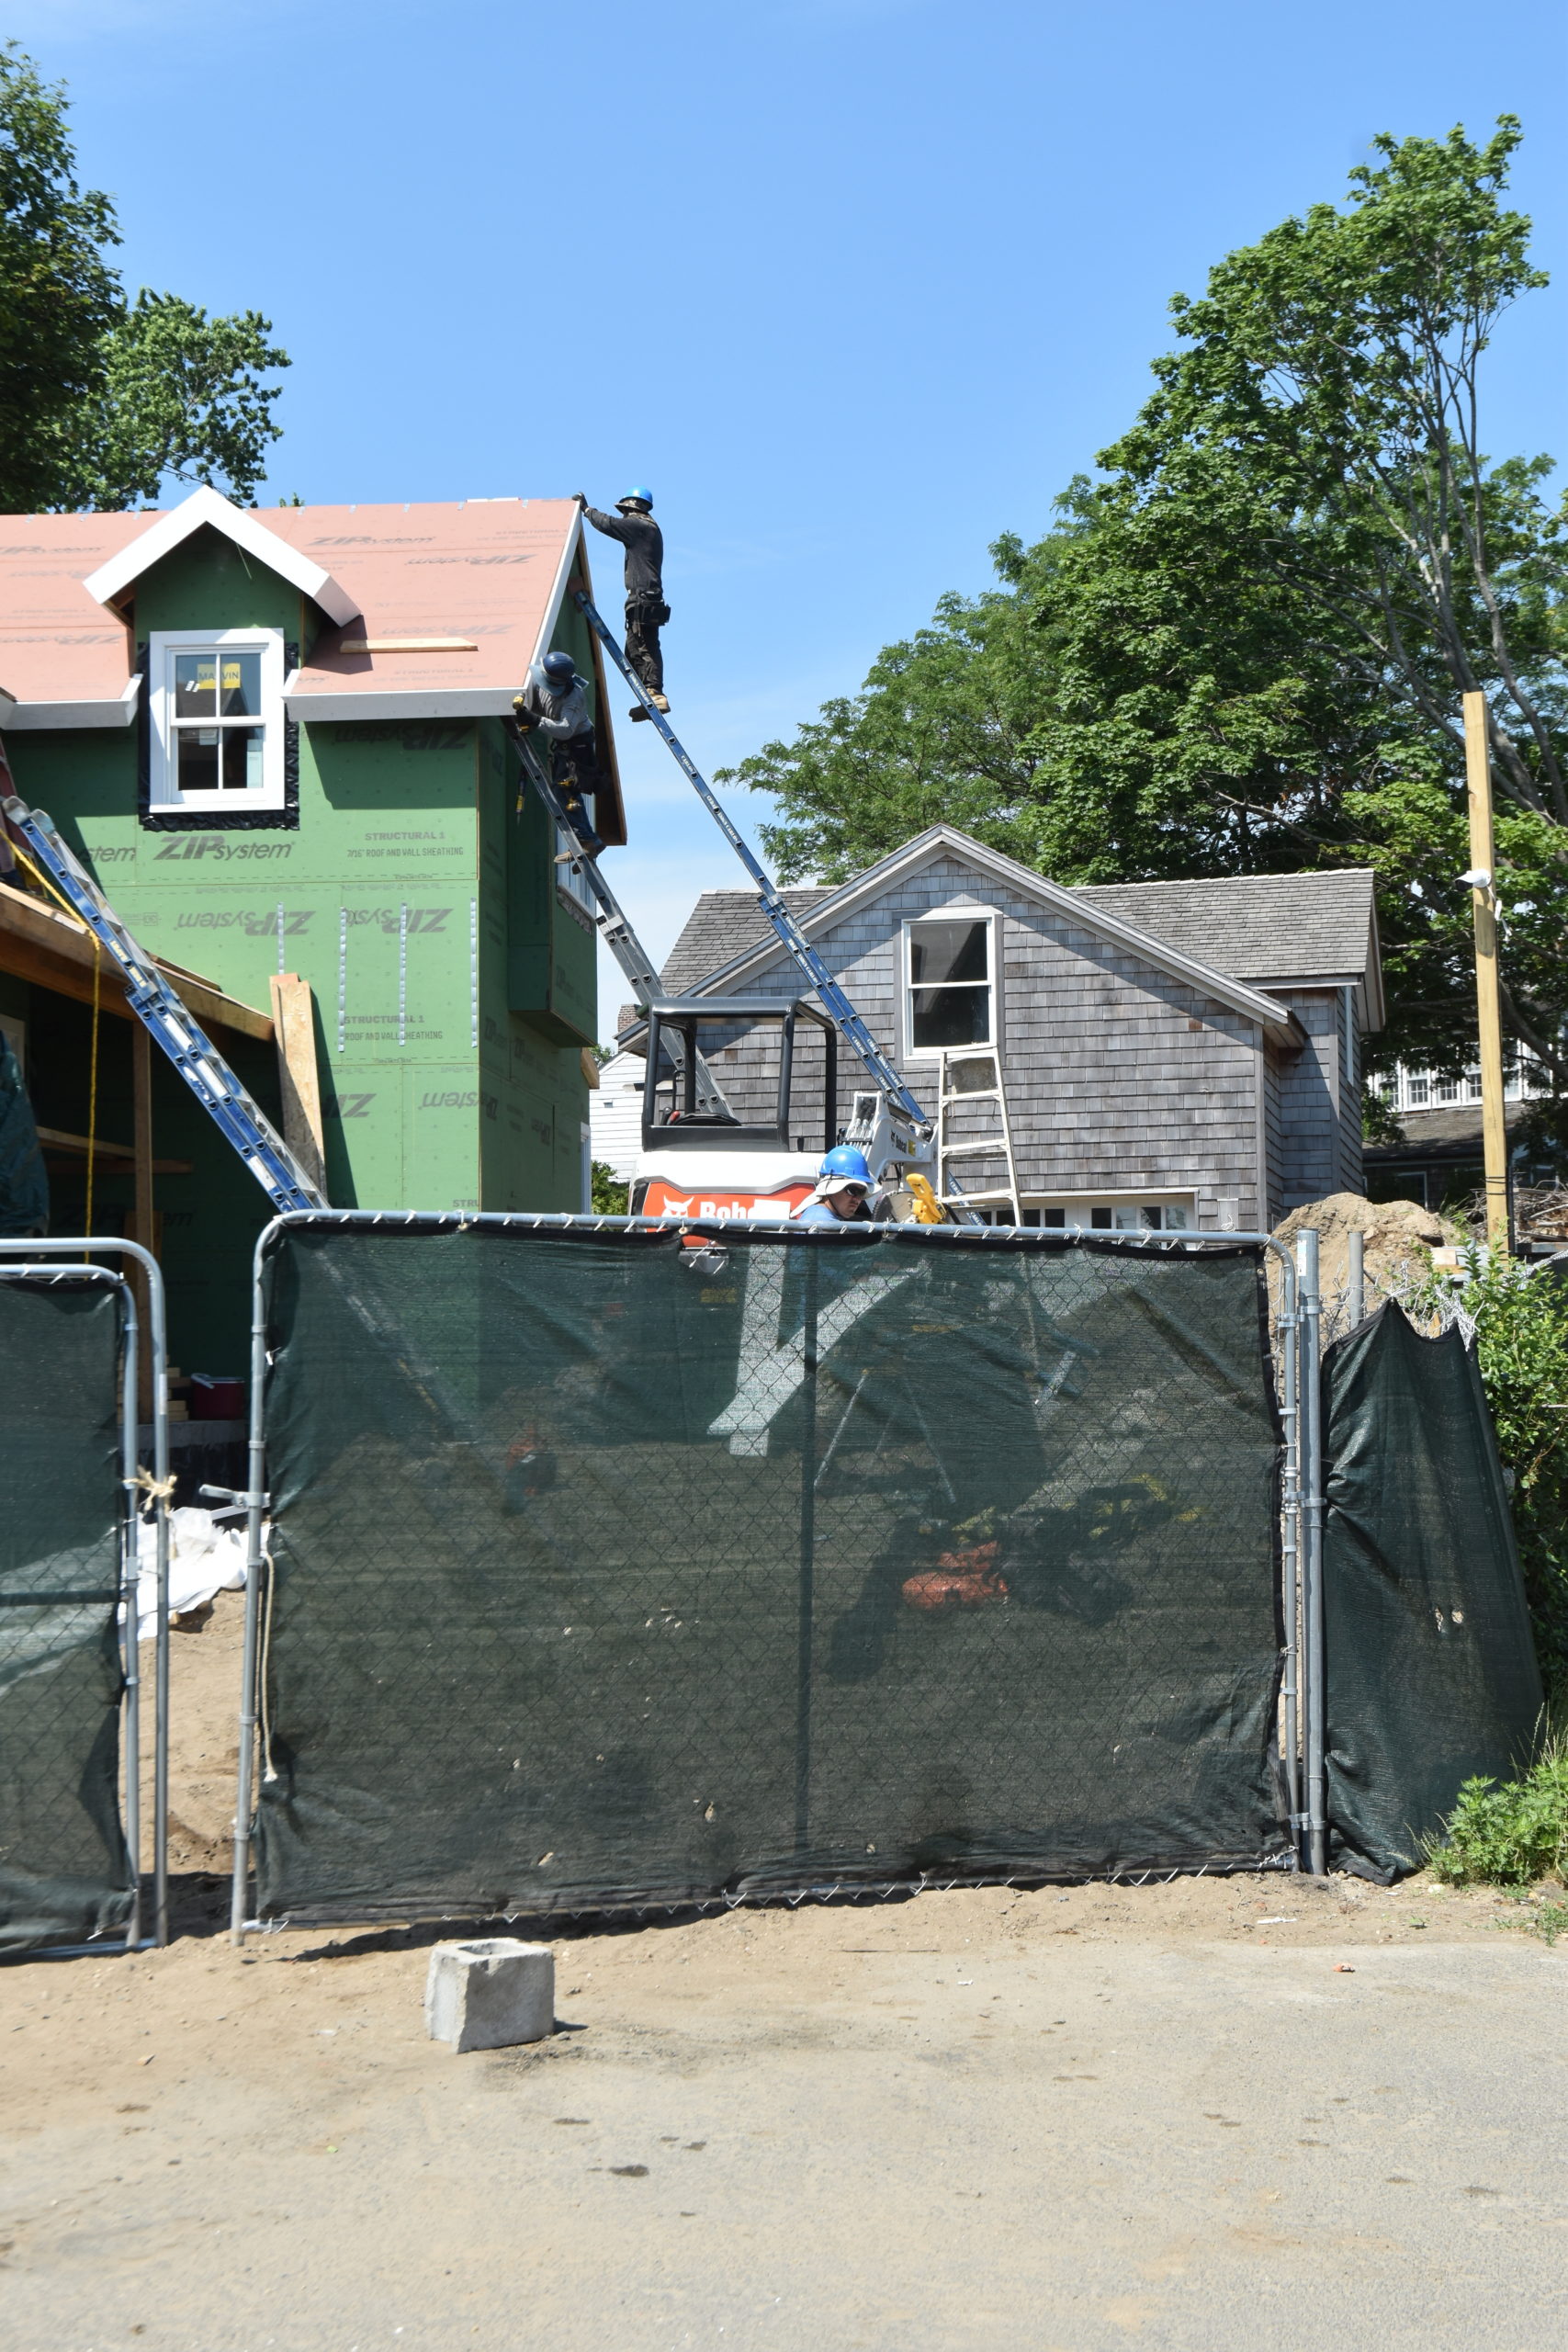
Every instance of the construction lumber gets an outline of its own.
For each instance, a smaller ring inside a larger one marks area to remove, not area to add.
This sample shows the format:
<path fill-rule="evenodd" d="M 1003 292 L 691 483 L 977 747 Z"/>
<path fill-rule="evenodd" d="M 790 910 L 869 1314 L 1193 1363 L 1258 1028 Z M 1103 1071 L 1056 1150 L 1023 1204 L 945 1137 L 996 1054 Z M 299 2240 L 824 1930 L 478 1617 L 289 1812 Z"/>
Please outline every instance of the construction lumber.
<path fill-rule="evenodd" d="M 319 1066 L 316 1049 L 314 997 L 310 985 L 298 974 L 276 974 L 270 979 L 273 1026 L 277 1057 L 285 1140 L 321 1193 L 326 1193 L 324 1133 Z"/>

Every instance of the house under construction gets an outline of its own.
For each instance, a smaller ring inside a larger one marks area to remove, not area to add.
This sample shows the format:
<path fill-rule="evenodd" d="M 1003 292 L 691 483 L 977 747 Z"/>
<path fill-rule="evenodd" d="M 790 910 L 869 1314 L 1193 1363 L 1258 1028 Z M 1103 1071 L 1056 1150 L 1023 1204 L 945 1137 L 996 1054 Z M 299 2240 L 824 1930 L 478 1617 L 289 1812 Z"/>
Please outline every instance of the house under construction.
<path fill-rule="evenodd" d="M 591 586 L 577 506 L 566 500 L 243 510 L 205 488 L 170 512 L 6 517 L 0 536 L 0 722 L 17 793 L 44 811 L 272 1117 L 314 1124 L 326 1193 L 337 1206 L 574 1210 L 583 1205 L 596 1006 L 595 935 L 581 888 L 536 795 L 520 795 L 518 760 L 502 725 L 531 661 L 560 645 L 592 685 L 602 754 L 597 830 L 611 845 L 626 838 L 599 650 L 570 592 Z M 19 1049 L 51 1165 L 56 1229 L 126 1230 L 159 1246 L 168 1284 L 173 1352 L 187 1365 L 242 1362 L 247 1260 L 268 1202 L 141 1032 L 106 959 L 36 885 L 0 891 L 0 1022 Z"/>

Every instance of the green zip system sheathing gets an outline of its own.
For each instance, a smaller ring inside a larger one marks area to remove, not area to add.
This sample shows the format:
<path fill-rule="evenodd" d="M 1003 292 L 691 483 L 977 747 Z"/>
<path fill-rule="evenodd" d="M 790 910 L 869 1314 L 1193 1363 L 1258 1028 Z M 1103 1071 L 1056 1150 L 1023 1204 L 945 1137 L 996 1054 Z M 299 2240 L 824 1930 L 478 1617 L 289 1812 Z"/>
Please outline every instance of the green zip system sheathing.
<path fill-rule="evenodd" d="M 595 939 L 589 920 L 560 886 L 548 820 L 531 794 L 518 814 L 517 763 L 497 720 L 334 720 L 291 728 L 298 775 L 298 819 L 252 830 L 152 830 L 138 820 L 136 728 L 16 734 L 8 744 L 19 792 L 52 817 L 132 933 L 155 955 L 208 977 L 242 1001 L 266 1011 L 271 974 L 299 972 L 315 991 L 330 1196 L 341 1206 L 570 1210 L 580 1208 L 587 1093 L 580 1050 L 595 1040 Z M 155 1152 L 194 1160 L 192 1175 L 159 1175 L 158 1200 L 168 1250 L 173 1351 L 179 1361 L 243 1360 L 243 1280 L 234 1279 L 269 1209 L 243 1171 L 219 1170 L 208 1136 L 192 1138 L 167 1087 L 157 1088 Z M 307 647 L 321 620 L 295 590 L 209 531 L 152 568 L 138 587 L 133 631 L 140 643 L 164 628 L 267 627 Z M 210 1316 L 186 1312 L 221 1259 L 225 1307 Z M 576 611 L 561 614 L 560 637 L 587 665 L 586 628 Z M 276 1116 L 276 1083 L 248 1068 L 242 1073 Z"/>

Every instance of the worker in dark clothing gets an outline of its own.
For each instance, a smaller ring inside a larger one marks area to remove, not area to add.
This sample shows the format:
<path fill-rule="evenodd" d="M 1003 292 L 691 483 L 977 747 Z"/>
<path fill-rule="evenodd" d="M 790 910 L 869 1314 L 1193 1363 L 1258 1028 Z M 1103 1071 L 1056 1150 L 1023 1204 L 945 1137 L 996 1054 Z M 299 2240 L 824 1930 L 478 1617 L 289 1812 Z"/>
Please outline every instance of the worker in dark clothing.
<path fill-rule="evenodd" d="M 587 684 L 576 672 L 570 653 L 556 649 L 530 667 L 525 690 L 513 701 L 518 727 L 525 734 L 537 730 L 550 745 L 552 778 L 561 794 L 573 831 L 589 854 L 596 855 L 603 847 L 589 805 L 601 782 L 595 732 L 589 707 Z M 556 862 L 570 858 L 569 852 Z"/>
<path fill-rule="evenodd" d="M 618 502 L 615 516 L 592 508 L 582 492 L 576 496 L 593 527 L 625 545 L 626 625 L 625 646 L 628 661 L 659 712 L 667 713 L 670 707 L 664 694 L 660 631 L 671 616 L 662 593 L 662 534 L 652 515 L 652 494 L 645 487 L 633 487 Z M 632 720 L 646 720 L 647 712 L 640 703 L 630 711 Z"/>

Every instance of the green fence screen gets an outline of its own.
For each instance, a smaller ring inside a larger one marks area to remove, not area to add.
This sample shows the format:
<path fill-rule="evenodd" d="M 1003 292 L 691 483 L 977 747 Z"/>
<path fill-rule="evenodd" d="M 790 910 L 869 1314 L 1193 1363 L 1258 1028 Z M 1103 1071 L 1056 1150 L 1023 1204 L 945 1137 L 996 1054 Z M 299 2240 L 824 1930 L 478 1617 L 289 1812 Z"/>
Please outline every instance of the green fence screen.
<path fill-rule="evenodd" d="M 1457 1330 L 1424 1339 L 1392 1304 L 1327 1351 L 1324 1362 L 1326 1500 L 1324 1570 L 1328 1796 L 1331 1858 L 1384 1882 L 1420 1864 L 1422 1838 L 1435 1832 L 1470 1774 L 1511 1777 L 1535 1736 L 1543 1698 L 1504 1479 L 1476 1362 Z"/>
<path fill-rule="evenodd" d="M 112 1286 L 52 1277 L 0 1279 L 0 1466 L 6 1498 L 0 1515 L 0 1952 L 73 1943 L 123 1928 L 130 1915 L 131 1883 L 118 1812 L 119 1713 L 123 1678 L 118 1642 L 120 1480 L 118 1407 L 119 1302 Z"/>
<path fill-rule="evenodd" d="M 1275 1491 L 1279 1453 L 1258 1250 L 1173 1251 L 895 1227 L 738 1235 L 695 1249 L 673 1233 L 581 1226 L 421 1231 L 376 1227 L 288 1229 L 268 1260 L 271 1374 L 265 1406 L 274 1570 L 265 1620 L 265 1766 L 256 1818 L 259 1913 L 304 1920 L 541 1913 L 910 1881 L 1253 1866 L 1285 1853 L 1271 1768 L 1278 1657 Z"/>

